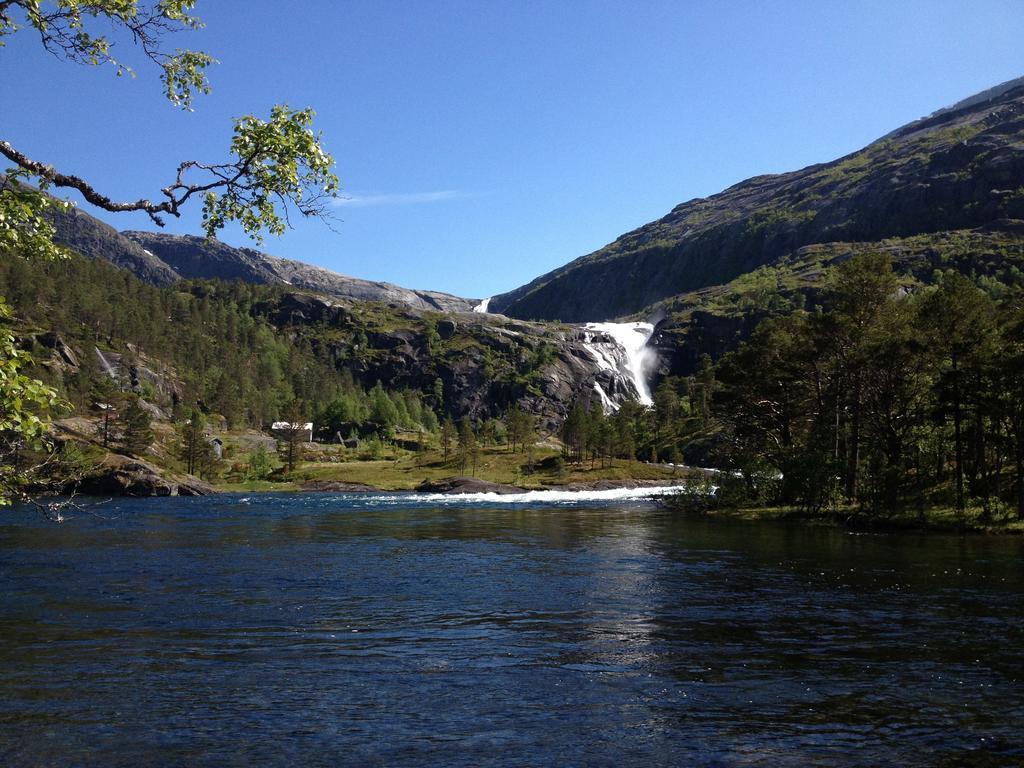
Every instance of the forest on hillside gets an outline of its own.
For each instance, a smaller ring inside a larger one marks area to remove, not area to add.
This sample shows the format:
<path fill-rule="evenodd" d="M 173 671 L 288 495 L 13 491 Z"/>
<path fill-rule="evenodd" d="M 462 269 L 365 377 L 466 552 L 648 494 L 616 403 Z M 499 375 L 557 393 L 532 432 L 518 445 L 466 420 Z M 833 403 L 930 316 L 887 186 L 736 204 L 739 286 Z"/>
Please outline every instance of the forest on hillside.
<path fill-rule="evenodd" d="M 812 513 L 844 511 L 876 518 L 913 513 L 923 518 L 929 509 L 952 509 L 960 520 L 970 511 L 983 521 L 1024 517 L 1024 288 L 1016 281 L 966 275 L 954 269 L 936 272 L 927 285 L 896 274 L 888 253 L 867 250 L 827 270 L 812 306 L 786 303 L 759 324 L 746 341 L 714 363 L 705 355 L 696 376 L 662 378 L 650 410 L 631 403 L 609 416 L 593 405 L 579 404 L 570 414 L 561 432 L 569 459 L 580 461 L 634 456 L 652 462 L 682 462 L 721 469 L 714 505 L 738 507 L 792 507 Z"/>
<path fill-rule="evenodd" d="M 717 364 L 714 410 L 722 429 L 724 451 L 745 480 L 743 491 L 752 500 L 818 510 L 846 503 L 880 516 L 911 508 L 923 515 L 928 506 L 951 506 L 961 517 L 969 506 L 989 520 L 1012 511 L 1024 518 L 1024 293 L 1019 286 L 975 280 L 955 270 L 943 271 L 932 286 L 907 285 L 896 276 L 885 253 L 864 253 L 836 267 L 831 274 L 821 307 L 769 319 L 760 324 L 751 338 Z"/>
<path fill-rule="evenodd" d="M 723 481 L 717 503 L 798 507 L 810 511 L 849 509 L 876 516 L 948 506 L 962 515 L 972 508 L 984 519 L 1024 514 L 1024 293 L 1018 285 L 941 270 L 929 286 L 897 276 L 888 255 L 868 250 L 827 270 L 817 302 L 808 307 L 787 305 L 760 323 L 750 338 L 716 362 L 705 356 L 695 376 L 662 378 L 656 385 L 653 408 L 630 402 L 606 414 L 595 396 L 582 398 L 569 412 L 559 433 L 567 462 L 601 464 L 619 459 L 717 467 L 739 477 Z M 500 445 L 536 426 L 520 409 L 512 408 L 503 420 L 483 419 L 456 426 L 443 410 L 443 389 L 389 391 L 381 382 L 366 389 L 354 380 L 344 360 L 327 358 L 311 338 L 275 327 L 265 315 L 283 289 L 235 282 L 193 281 L 159 289 L 105 263 L 76 257 L 54 262 L 0 259 L 0 291 L 11 298 L 19 339 L 32 350 L 40 377 L 58 386 L 80 413 L 95 408 L 97 382 L 109 377 L 102 365 L 104 351 L 121 359 L 121 370 L 146 372 L 125 377 L 120 386 L 165 409 L 169 419 L 179 420 L 194 410 L 223 417 L 226 427 L 264 427 L 281 418 L 315 419 L 321 429 L 394 437 L 396 429 L 423 431 L 446 441 Z M 76 351 L 76 366 L 60 364 L 52 347 L 56 338 Z"/>
<path fill-rule="evenodd" d="M 119 360 L 119 386 L 163 408 L 170 418 L 178 418 L 193 408 L 222 417 L 227 427 L 261 427 L 296 414 L 305 420 L 324 413 L 326 427 L 340 420 L 372 424 L 384 431 L 395 427 L 437 429 L 435 408 L 417 391 L 388 391 L 380 385 L 366 389 L 313 350 L 303 338 L 282 333 L 265 318 L 266 309 L 283 289 L 236 282 L 194 281 L 158 288 L 106 263 L 75 256 L 57 261 L 42 261 L 8 257 L 0 259 L 0 293 L 8 297 L 15 317 L 15 331 L 37 361 L 35 375 L 58 387 L 78 412 L 89 412 L 98 380 L 110 377 L 103 364 L 108 357 Z M 57 341 L 73 350 L 75 366 L 55 361 L 52 347 Z"/>

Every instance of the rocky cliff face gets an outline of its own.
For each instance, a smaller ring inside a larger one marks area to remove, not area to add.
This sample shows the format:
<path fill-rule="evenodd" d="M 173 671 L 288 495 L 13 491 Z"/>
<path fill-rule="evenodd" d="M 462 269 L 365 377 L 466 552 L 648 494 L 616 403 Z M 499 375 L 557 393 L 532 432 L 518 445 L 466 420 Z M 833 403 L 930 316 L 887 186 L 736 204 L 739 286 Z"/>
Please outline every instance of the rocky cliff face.
<path fill-rule="evenodd" d="M 339 370 L 347 369 L 367 388 L 380 381 L 391 389 L 409 388 L 431 393 L 441 381 L 445 410 L 458 417 L 467 416 L 477 419 L 500 416 L 515 403 L 538 415 L 546 428 L 555 430 L 576 402 L 601 402 L 594 384 L 598 383 L 615 404 L 636 397 L 635 388 L 628 376 L 601 366 L 592 349 L 592 334 L 577 326 L 524 322 L 501 316 L 468 312 L 446 315 L 406 307 L 399 309 L 349 300 L 334 300 L 295 291 L 255 309 L 281 331 L 308 342 L 318 355 L 332 361 Z"/>
<path fill-rule="evenodd" d="M 84 256 L 93 259 L 103 259 L 131 272 L 144 281 L 161 286 L 168 285 L 182 279 L 173 269 L 138 243 L 121 235 L 118 231 L 77 208 L 72 208 L 67 211 L 55 210 L 49 215 L 57 231 L 57 242 Z"/>
<path fill-rule="evenodd" d="M 491 301 L 490 310 L 537 320 L 592 321 L 632 315 L 667 297 L 726 282 L 757 267 L 778 262 L 802 246 L 840 241 L 861 242 L 988 225 L 1007 219 L 1024 219 L 1024 78 L 990 90 L 903 127 L 858 152 L 835 161 L 784 174 L 752 178 L 711 197 L 682 203 L 666 216 L 625 235 L 609 245 Z"/>
<path fill-rule="evenodd" d="M 154 285 L 165 286 L 183 279 L 223 279 L 270 285 L 289 285 L 334 297 L 381 302 L 427 310 L 450 312 L 470 311 L 479 302 L 440 292 L 408 289 L 388 283 L 371 281 L 345 276 L 316 266 L 272 256 L 250 248 L 236 248 L 220 242 L 199 237 L 135 231 L 120 232 L 80 209 L 73 208 L 66 212 L 56 211 L 51 214 L 59 243 L 90 259 L 104 259 Z"/>
<path fill-rule="evenodd" d="M 439 292 L 406 289 L 389 283 L 368 281 L 338 274 L 329 270 L 303 263 L 271 256 L 251 248 L 236 248 L 217 241 L 194 236 L 181 236 L 129 230 L 122 235 L 158 257 L 183 279 L 214 278 L 272 285 L 288 285 L 317 292 L 331 297 L 381 302 L 407 306 L 422 310 L 451 311 L 470 311 L 478 302 Z"/>

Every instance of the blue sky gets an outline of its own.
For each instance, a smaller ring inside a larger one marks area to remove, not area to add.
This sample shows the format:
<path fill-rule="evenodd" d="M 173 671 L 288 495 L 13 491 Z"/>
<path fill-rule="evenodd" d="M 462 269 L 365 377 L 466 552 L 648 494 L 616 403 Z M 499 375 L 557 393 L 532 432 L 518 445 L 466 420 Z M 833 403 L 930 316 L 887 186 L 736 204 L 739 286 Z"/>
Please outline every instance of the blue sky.
<path fill-rule="evenodd" d="M 349 199 L 335 210 L 340 218 L 332 230 L 307 221 L 281 238 L 268 238 L 263 250 L 361 277 L 479 297 L 507 290 L 601 246 L 693 197 L 709 195 L 752 175 L 790 170 L 850 153 L 897 126 L 987 87 L 1024 74 L 1024 1 L 896 2 L 586 2 L 569 0 L 437 2 L 201 0 L 197 11 L 208 24 L 202 33 L 180 36 L 175 45 L 208 50 L 222 62 L 210 71 L 215 93 L 199 99 L 194 113 L 179 113 L 162 100 L 154 71 L 140 65 L 137 79 L 115 78 L 110 71 L 58 63 L 27 34 L 15 35 L 0 52 L 0 134 L 30 155 L 87 178 L 115 199 L 157 195 L 182 159 L 217 160 L 225 155 L 232 118 L 250 112 L 264 117 L 274 103 L 313 107 Z M 145 216 L 103 215 L 117 229 L 152 228 Z M 198 210 L 167 227 L 172 232 L 199 233 Z M 238 246 L 250 242 L 230 229 L 221 238 Z"/>

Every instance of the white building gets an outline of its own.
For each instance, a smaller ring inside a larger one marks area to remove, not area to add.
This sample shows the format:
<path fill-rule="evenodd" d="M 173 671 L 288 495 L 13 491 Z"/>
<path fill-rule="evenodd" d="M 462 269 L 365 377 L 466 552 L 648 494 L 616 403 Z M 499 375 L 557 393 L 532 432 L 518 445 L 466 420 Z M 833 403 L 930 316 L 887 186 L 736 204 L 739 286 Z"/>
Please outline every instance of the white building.
<path fill-rule="evenodd" d="M 292 436 L 296 432 L 300 432 L 302 440 L 306 442 L 313 442 L 313 423 L 292 423 L 284 421 L 272 422 L 271 429 L 271 433 L 280 439 L 285 439 Z"/>

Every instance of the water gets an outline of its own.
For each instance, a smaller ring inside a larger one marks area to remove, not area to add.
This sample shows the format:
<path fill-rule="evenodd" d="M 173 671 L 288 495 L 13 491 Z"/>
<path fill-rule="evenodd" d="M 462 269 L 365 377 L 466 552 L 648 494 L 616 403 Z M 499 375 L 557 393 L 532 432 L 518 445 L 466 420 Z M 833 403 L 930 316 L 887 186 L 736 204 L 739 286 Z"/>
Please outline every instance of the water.
<path fill-rule="evenodd" d="M 210 765 L 979 766 L 1024 764 L 1024 600 L 1024 541 L 1012 538 L 865 535 L 781 525 L 704 520 L 673 516 L 638 500 L 499 504 L 389 496 L 267 496 L 114 501 L 55 526 L 25 511 L 3 512 L 0 526 L 0 765 Z"/>
<path fill-rule="evenodd" d="M 647 378 L 648 374 L 647 369 L 651 356 L 646 344 L 653 332 L 654 327 L 651 323 L 633 322 L 629 323 L 586 323 L 586 330 L 612 338 L 612 344 L 589 336 L 586 345 L 601 369 L 611 371 L 623 376 L 632 386 L 640 403 L 646 406 L 654 405 Z M 618 404 L 614 403 L 599 383 L 595 382 L 595 390 L 600 397 L 606 411 L 617 410 Z"/>

